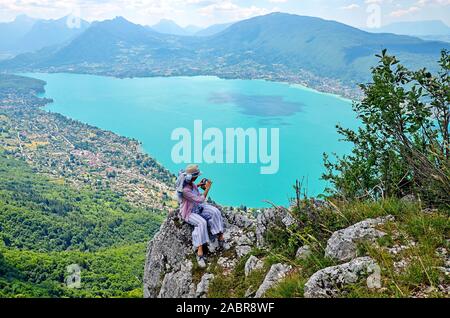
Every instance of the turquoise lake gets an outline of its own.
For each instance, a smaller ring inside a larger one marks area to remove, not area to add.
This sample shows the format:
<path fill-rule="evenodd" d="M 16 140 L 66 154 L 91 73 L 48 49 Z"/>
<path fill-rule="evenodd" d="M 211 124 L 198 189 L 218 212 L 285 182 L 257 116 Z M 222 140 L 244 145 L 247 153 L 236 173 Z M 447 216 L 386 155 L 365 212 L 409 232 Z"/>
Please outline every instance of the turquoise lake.
<path fill-rule="evenodd" d="M 286 205 L 294 194 L 293 185 L 296 179 L 304 178 L 309 196 L 321 194 L 327 185 L 321 178 L 323 171 L 323 152 L 344 154 L 349 152 L 352 146 L 341 141 L 335 127 L 338 123 L 346 127 L 355 128 L 357 121 L 351 107 L 351 101 L 298 86 L 259 80 L 225 80 L 214 77 L 181 77 L 121 79 L 101 76 L 70 74 L 33 74 L 26 75 L 47 81 L 45 96 L 55 100 L 45 109 L 141 141 L 145 151 L 175 174 L 186 165 L 173 163 L 171 156 L 172 148 L 178 142 L 170 140 L 173 129 L 184 127 L 193 132 L 194 120 L 202 120 L 204 130 L 210 127 L 217 127 L 225 134 L 225 128 L 279 128 L 279 169 L 276 174 L 268 175 L 260 174 L 261 163 L 253 164 L 200 164 L 203 175 L 215 181 L 211 193 L 213 200 L 226 205 L 245 205 L 251 207 L 268 206 L 263 201 L 268 200 L 274 203 Z"/>

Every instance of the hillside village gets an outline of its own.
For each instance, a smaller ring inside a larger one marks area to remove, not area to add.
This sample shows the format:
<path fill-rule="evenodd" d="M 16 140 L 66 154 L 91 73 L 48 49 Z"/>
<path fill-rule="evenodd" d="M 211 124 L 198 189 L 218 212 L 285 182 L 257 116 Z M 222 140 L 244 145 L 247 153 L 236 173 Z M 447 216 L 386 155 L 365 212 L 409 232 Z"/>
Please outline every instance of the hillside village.
<path fill-rule="evenodd" d="M 128 201 L 137 206 L 161 209 L 167 204 L 171 204 L 172 183 L 174 176 L 158 163 L 143 152 L 138 141 L 129 139 L 67 118 L 58 114 L 44 111 L 39 107 L 50 101 L 38 98 L 32 94 L 10 94 L 5 98 L 1 99 L 0 106 L 1 138 L 0 149 L 15 157 L 24 159 L 38 172 L 63 180 L 76 187 L 91 186 L 95 188 L 109 188 L 124 195 Z"/>

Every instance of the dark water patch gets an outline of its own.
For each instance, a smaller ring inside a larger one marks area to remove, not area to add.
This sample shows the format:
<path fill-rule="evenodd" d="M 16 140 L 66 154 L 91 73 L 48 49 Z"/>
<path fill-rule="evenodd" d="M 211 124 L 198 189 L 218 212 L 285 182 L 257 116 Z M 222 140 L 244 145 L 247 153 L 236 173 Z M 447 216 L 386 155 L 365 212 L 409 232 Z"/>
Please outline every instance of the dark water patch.
<path fill-rule="evenodd" d="M 284 118 L 274 117 L 266 117 L 258 120 L 258 124 L 262 126 L 269 126 L 276 127 L 285 126 L 289 126 L 292 124 L 282 119 Z"/>
<path fill-rule="evenodd" d="M 303 107 L 303 103 L 287 101 L 281 96 L 272 95 L 268 96 L 239 94 L 231 93 L 212 93 L 209 98 L 209 102 L 216 104 L 226 104 L 231 103 L 237 105 L 240 109 L 241 113 L 252 116 L 269 117 L 292 116 L 301 111 Z"/>

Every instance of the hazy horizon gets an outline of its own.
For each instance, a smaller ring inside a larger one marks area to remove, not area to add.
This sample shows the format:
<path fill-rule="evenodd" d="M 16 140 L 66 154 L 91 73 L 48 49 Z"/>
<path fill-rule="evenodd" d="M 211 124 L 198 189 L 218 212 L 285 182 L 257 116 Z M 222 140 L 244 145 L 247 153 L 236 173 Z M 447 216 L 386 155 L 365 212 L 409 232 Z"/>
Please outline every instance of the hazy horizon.
<path fill-rule="evenodd" d="M 154 23 L 150 24 L 144 24 L 130 20 L 130 19 L 124 16 L 120 15 L 115 16 L 97 20 L 87 20 L 82 17 L 79 18 L 90 23 L 100 22 L 110 20 L 121 17 L 135 24 L 151 27 L 156 25 L 163 21 L 170 21 L 174 23 L 183 28 L 194 27 L 201 29 L 205 29 L 214 25 L 226 24 L 230 24 L 260 16 L 262 16 L 273 13 L 294 14 L 294 13 L 285 12 L 277 11 L 273 12 L 259 15 L 246 18 L 239 20 L 232 21 L 220 23 L 215 23 L 208 25 L 203 26 L 197 25 L 193 23 L 185 25 L 180 24 L 173 20 L 169 18 L 162 18 L 158 21 Z M 5 21 L 0 21 L 0 23 L 9 23 L 15 21 L 18 17 L 22 16 L 30 18 L 37 20 L 48 21 L 52 21 L 58 20 L 69 17 L 71 14 L 66 14 L 58 17 L 52 18 L 44 18 L 34 17 L 27 14 L 19 14 L 11 20 Z M 382 28 L 396 23 L 409 22 L 429 22 L 436 21 L 441 22 L 450 28 L 450 24 L 438 19 L 433 20 L 424 20 L 402 21 L 393 22 L 373 29 Z M 356 26 L 332 19 L 328 19 L 317 16 L 311 16 L 299 14 L 294 15 L 305 16 L 343 23 L 356 28 L 363 29 L 371 29 L 367 27 Z"/>
<path fill-rule="evenodd" d="M 204 28 L 216 24 L 230 23 L 274 12 L 279 12 L 316 17 L 328 20 L 332 20 L 359 28 L 376 28 L 399 22 L 412 22 L 438 20 L 450 26 L 450 0 L 405 0 L 400 2 L 392 0 L 337 0 L 333 1 L 317 0 L 307 0 L 303 1 L 291 0 L 157 0 L 64 0 L 60 1 L 46 0 L 4 0 L 0 5 L 0 22 L 10 22 L 20 15 L 25 15 L 38 19 L 56 19 L 69 15 L 76 16 L 90 22 L 108 20 L 120 15 L 133 23 L 144 25 L 154 25 L 163 19 L 171 20 L 183 27 L 192 25 Z"/>

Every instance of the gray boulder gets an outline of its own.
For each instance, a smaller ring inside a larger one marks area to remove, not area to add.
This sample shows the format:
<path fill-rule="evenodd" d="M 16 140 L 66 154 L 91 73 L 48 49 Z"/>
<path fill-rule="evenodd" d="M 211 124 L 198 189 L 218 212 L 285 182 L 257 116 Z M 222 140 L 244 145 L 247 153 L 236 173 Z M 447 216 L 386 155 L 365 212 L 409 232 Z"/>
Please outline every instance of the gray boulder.
<path fill-rule="evenodd" d="M 196 297 L 199 298 L 205 298 L 208 292 L 210 282 L 214 279 L 214 275 L 209 273 L 207 273 L 202 276 L 201 280 L 197 286 L 196 293 Z"/>
<path fill-rule="evenodd" d="M 325 256 L 329 257 L 341 262 L 348 261 L 356 257 L 357 251 L 357 243 L 365 241 L 373 241 L 376 239 L 385 235 L 385 233 L 376 229 L 375 226 L 383 224 L 386 222 L 395 219 L 391 216 L 369 219 L 355 224 L 347 228 L 334 232 L 331 237 L 327 242 L 327 245 L 325 251 Z"/>
<path fill-rule="evenodd" d="M 250 252 L 251 248 L 250 246 L 254 246 L 256 239 L 254 231 L 255 225 L 255 219 L 251 218 L 248 216 L 238 212 L 228 211 L 223 213 L 225 226 L 226 230 L 224 236 L 229 248 L 233 248 L 237 251 L 238 257 L 244 256 Z"/>
<path fill-rule="evenodd" d="M 228 224 L 232 224 L 242 229 L 250 230 L 254 228 L 256 224 L 255 220 L 252 216 L 244 214 L 245 213 L 237 212 L 232 210 L 228 210 L 224 212 L 223 213 L 223 214 Z"/>
<path fill-rule="evenodd" d="M 159 293 L 164 281 L 167 273 L 172 274 L 168 277 L 174 276 L 176 272 L 180 271 L 183 264 L 189 254 L 192 254 L 193 250 L 191 242 L 191 235 L 192 231 L 190 226 L 179 219 L 177 215 L 177 211 L 172 211 L 168 216 L 166 220 L 161 226 L 159 232 L 155 235 L 153 239 L 149 244 L 147 252 L 143 283 L 144 287 L 144 298 L 155 298 L 159 295 L 163 296 L 165 293 Z M 173 296 L 182 298 L 183 294 Z"/>
<path fill-rule="evenodd" d="M 304 259 L 308 258 L 311 254 L 312 253 L 311 249 L 309 245 L 304 245 L 297 250 L 296 254 L 296 258 L 299 259 Z"/>
<path fill-rule="evenodd" d="M 263 261 L 259 260 L 259 259 L 252 255 L 247 261 L 244 268 L 244 271 L 246 278 L 252 271 L 263 268 Z"/>
<path fill-rule="evenodd" d="M 256 226 L 256 239 L 258 247 L 262 247 L 266 244 L 265 240 L 268 232 L 275 227 L 278 226 L 286 228 L 294 224 L 295 220 L 289 212 L 288 210 L 281 208 L 277 209 L 268 209 L 261 213 L 257 215 Z"/>
<path fill-rule="evenodd" d="M 240 258 L 247 255 L 252 251 L 252 247 L 247 245 L 241 245 L 236 247 L 236 254 L 238 258 Z"/>
<path fill-rule="evenodd" d="M 337 297 L 341 294 L 343 287 L 359 282 L 364 279 L 368 280 L 366 285 L 370 288 L 381 288 L 380 269 L 376 262 L 371 257 L 363 257 L 354 259 L 350 262 L 336 266 L 326 268 L 319 271 L 312 275 L 305 285 L 304 292 L 304 298 L 332 298 Z"/>
<path fill-rule="evenodd" d="M 192 269 L 193 265 L 191 261 L 187 260 L 181 266 L 180 270 L 167 273 L 164 277 L 160 291 L 157 298 L 191 298 L 195 297 L 195 285 L 192 280 Z"/>
<path fill-rule="evenodd" d="M 256 293 L 255 298 L 260 298 L 264 296 L 267 291 L 268 290 L 273 287 L 281 281 L 293 267 L 286 265 L 280 263 L 272 265 L 263 282 L 260 286 Z"/>

